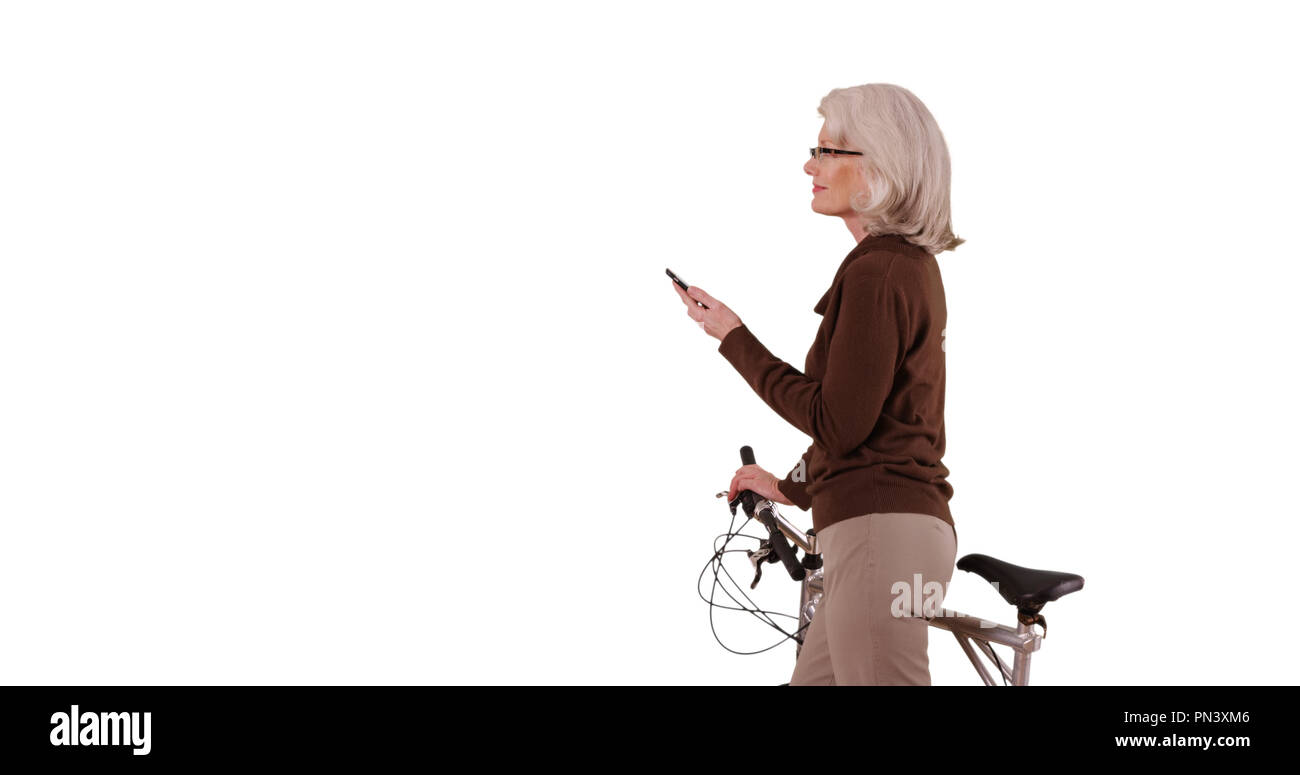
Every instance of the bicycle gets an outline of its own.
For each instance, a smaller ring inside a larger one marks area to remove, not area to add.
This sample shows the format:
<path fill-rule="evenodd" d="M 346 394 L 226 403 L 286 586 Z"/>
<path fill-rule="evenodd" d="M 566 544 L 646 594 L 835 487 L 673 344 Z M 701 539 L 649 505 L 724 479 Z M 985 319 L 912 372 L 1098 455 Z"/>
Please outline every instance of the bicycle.
<path fill-rule="evenodd" d="M 1083 588 L 1084 578 L 1076 574 L 1021 567 L 984 554 L 968 554 L 957 560 L 955 568 L 978 575 L 991 583 L 1017 611 L 1017 626 L 1012 627 L 944 608 L 935 616 L 920 614 L 932 626 L 952 633 L 986 685 L 997 685 L 986 664 L 978 657 L 975 646 L 997 667 L 1004 685 L 1028 686 L 1031 656 L 1040 649 L 1048 626 L 1041 610 L 1048 603 Z M 814 530 L 801 531 L 777 511 L 776 504 L 746 489 L 728 503 L 734 520 L 739 505 L 743 508 L 748 520 L 758 521 L 767 531 L 766 539 L 729 530 L 721 548 L 715 547 L 715 589 L 722 555 L 729 551 L 725 546 L 737 536 L 759 539 L 759 550 L 745 550 L 756 573 L 751 590 L 760 582 L 763 564 L 781 562 L 793 580 L 802 582 L 799 613 L 800 627 L 793 633 L 787 633 L 769 619 L 765 621 L 796 642 L 796 661 L 803 645 L 803 635 L 811 623 L 823 593 L 823 568 Z M 1007 646 L 1015 653 L 1010 670 L 992 649 L 993 644 Z M 743 465 L 756 463 L 752 449 L 748 445 L 740 449 Z M 775 612 L 741 608 L 755 615 L 769 615 Z M 805 553 L 801 560 L 790 542 Z M 1035 623 L 1043 625 L 1041 635 L 1034 630 Z M 705 599 L 713 607 L 730 608 L 716 605 L 710 597 Z M 766 650 L 784 643 L 784 638 Z"/>

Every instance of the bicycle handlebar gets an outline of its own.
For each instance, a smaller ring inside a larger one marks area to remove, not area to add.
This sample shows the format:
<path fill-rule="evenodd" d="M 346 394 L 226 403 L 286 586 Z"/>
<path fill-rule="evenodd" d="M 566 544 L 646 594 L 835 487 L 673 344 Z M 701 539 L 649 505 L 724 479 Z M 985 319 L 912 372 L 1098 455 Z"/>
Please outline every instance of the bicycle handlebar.
<path fill-rule="evenodd" d="M 772 509 L 770 501 L 749 490 L 743 490 L 740 496 L 745 512 L 759 521 L 767 529 L 771 545 L 793 580 L 802 581 L 806 574 L 806 570 L 798 560 L 794 551 L 779 526 Z M 747 445 L 739 449 L 743 466 L 757 464 L 752 448 Z M 754 513 L 757 505 L 758 511 Z"/>

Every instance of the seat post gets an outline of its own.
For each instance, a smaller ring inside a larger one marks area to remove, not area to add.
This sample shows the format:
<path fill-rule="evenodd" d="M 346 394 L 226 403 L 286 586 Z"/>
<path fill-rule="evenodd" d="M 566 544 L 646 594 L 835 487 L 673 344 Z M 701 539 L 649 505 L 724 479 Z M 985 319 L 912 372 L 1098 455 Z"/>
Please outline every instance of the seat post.
<path fill-rule="evenodd" d="M 1014 656 L 1013 666 L 1012 685 L 1017 686 L 1027 686 L 1029 680 L 1031 652 L 1017 649 Z M 1027 624 L 1022 620 L 1018 620 L 1017 629 L 1017 634 L 1032 636 L 1034 635 L 1032 624 Z"/>

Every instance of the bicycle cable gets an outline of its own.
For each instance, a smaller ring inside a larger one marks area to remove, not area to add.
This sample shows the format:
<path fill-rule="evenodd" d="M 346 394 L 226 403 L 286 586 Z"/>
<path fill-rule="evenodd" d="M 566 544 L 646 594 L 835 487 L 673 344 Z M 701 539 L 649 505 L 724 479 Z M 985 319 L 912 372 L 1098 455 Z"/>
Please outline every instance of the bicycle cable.
<path fill-rule="evenodd" d="M 729 543 L 740 536 L 761 542 L 762 538 L 741 532 L 754 517 L 748 515 L 738 530 L 734 528 L 737 515 L 733 514 L 728 531 L 715 537 L 713 554 L 702 570 L 697 580 L 697 593 L 709 606 L 710 627 L 716 641 L 729 652 L 740 655 L 755 655 L 771 650 L 790 640 L 801 642 L 800 637 L 808 625 L 799 626 L 793 633 L 788 632 L 770 617 L 779 616 L 798 620 L 798 616 L 759 608 L 721 562 L 726 554 L 747 551 L 743 549 L 727 549 Z M 770 627 L 782 633 L 783 637 L 768 647 L 748 652 L 738 651 L 726 645 L 717 633 L 714 618 L 714 608 L 747 612 Z M 713 569 L 714 580 L 709 597 L 705 597 L 699 585 L 709 568 Z M 718 587 L 737 605 L 731 606 L 714 602 Z M 752 607 L 747 607 L 727 587 L 722 581 L 722 576 L 731 581 L 739 595 Z M 725 539 L 719 547 L 718 539 Z"/>
<path fill-rule="evenodd" d="M 992 655 L 999 672 L 999 675 L 1003 681 L 1004 687 L 1008 685 L 1006 681 L 1006 672 L 995 651 L 993 648 L 993 644 L 985 642 L 988 647 L 988 652 Z"/>

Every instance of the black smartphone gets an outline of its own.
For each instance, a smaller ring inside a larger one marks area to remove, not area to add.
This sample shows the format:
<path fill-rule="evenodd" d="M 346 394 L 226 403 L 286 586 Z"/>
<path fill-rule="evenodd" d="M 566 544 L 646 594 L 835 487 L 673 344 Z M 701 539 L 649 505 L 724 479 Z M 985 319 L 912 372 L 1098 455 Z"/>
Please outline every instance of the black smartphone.
<path fill-rule="evenodd" d="M 681 287 L 683 291 L 687 291 L 689 287 L 687 284 L 670 269 L 666 268 L 666 272 L 669 277 Z M 697 305 L 705 309 L 709 309 L 703 302 L 696 301 Z"/>

